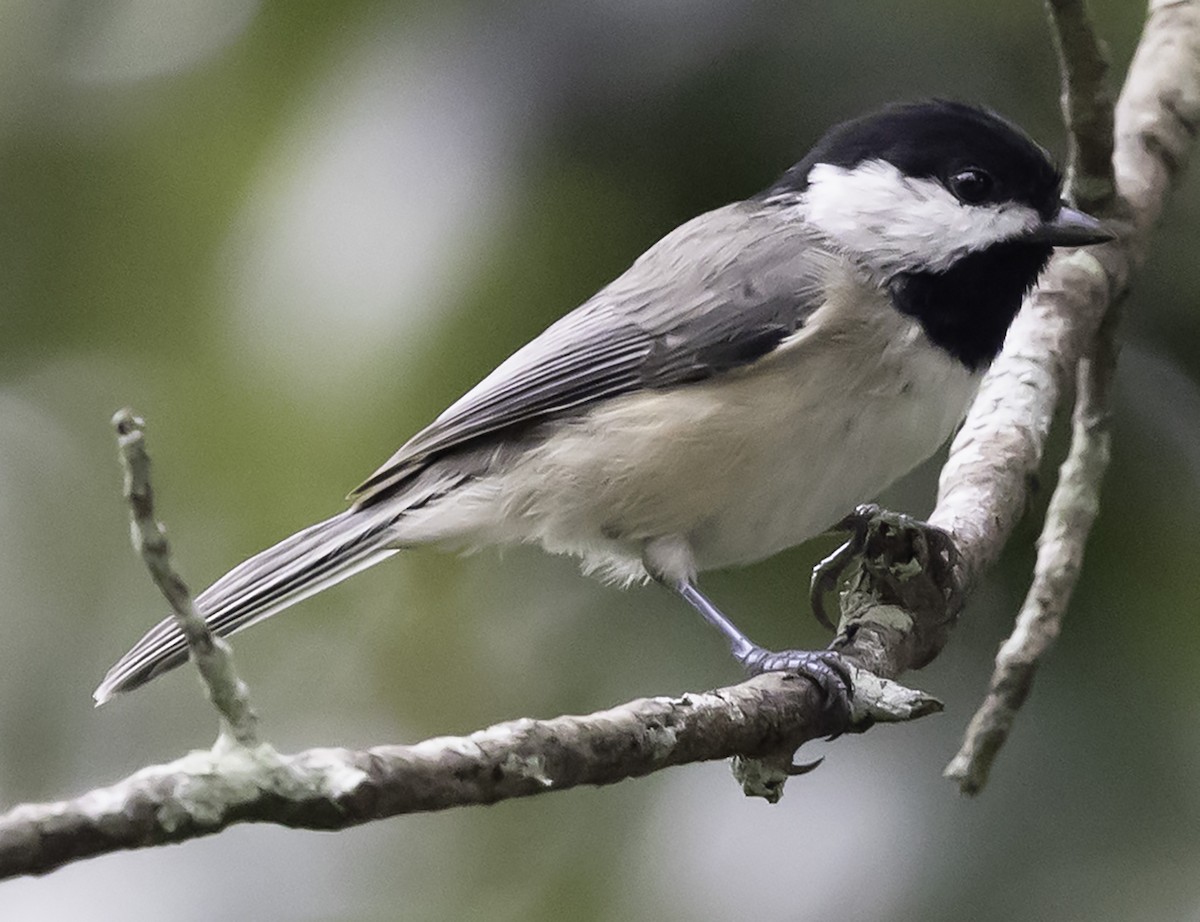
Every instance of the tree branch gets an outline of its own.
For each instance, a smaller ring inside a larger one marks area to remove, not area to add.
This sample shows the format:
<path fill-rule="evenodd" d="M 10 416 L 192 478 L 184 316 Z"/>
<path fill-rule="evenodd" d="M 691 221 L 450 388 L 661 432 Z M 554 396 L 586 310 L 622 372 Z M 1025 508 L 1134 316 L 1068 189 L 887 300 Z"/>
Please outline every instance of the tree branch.
<path fill-rule="evenodd" d="M 1061 107 L 1068 132 L 1068 164 L 1067 187 L 1072 201 L 1089 212 L 1104 216 L 1111 216 L 1116 191 L 1112 162 L 1114 143 L 1114 102 L 1108 77 L 1109 59 L 1107 49 L 1096 33 L 1084 0 L 1045 0 L 1057 53 L 1062 84 Z"/>
<path fill-rule="evenodd" d="M 1099 489 L 1109 461 L 1109 443 L 1107 390 L 1115 365 L 1115 347 L 1104 350 L 1111 361 L 1102 367 L 1094 357 L 1080 360 L 1071 447 L 1050 502 L 1040 538 L 1033 582 L 1016 620 L 1014 631 L 1000 648 L 986 698 L 973 717 L 960 748 L 945 770 L 945 776 L 957 782 L 964 794 L 977 794 L 985 785 L 993 763 L 1031 689 L 1037 666 L 1059 635 L 1069 601 L 1081 571 L 1086 541 L 1099 510 Z M 1115 340 L 1104 337 L 1111 348 Z"/>
<path fill-rule="evenodd" d="M 1085 355 L 1077 367 L 1077 394 L 1070 452 L 1062 467 L 1039 540 L 1033 580 L 1012 633 L 1000 649 L 986 697 L 970 723 L 959 751 L 943 772 L 969 794 L 978 793 L 985 784 L 992 765 L 1030 691 L 1038 664 L 1057 638 L 1082 567 L 1084 548 L 1099 508 L 1099 490 L 1109 459 L 1107 388 L 1116 361 L 1115 330 L 1116 302 L 1108 308 L 1089 353 L 1102 349 L 1110 360 L 1102 366 L 1106 379 L 1087 373 L 1100 367 Z M 1108 55 L 1094 30 L 1083 0 L 1047 0 L 1046 5 L 1058 54 L 1062 84 L 1061 106 L 1069 134 L 1068 197 L 1100 216 L 1113 218 L 1116 191 L 1113 167 L 1113 100 L 1107 84 Z"/>
<path fill-rule="evenodd" d="M 295 828 L 340 829 L 391 816 L 501 800 L 586 785 L 606 785 L 676 765 L 739 755 L 769 759 L 781 752 L 790 755 L 804 742 L 834 731 L 821 693 L 811 681 L 773 672 L 735 686 L 701 694 L 643 699 L 591 715 L 505 722 L 464 737 L 439 737 L 410 746 L 381 746 L 366 750 L 318 749 L 282 756 L 264 744 L 253 748 L 230 745 L 194 752 L 175 762 L 143 769 L 121 782 L 67 802 L 21 806 L 0 817 L 0 878 L 46 872 L 72 861 L 117 850 L 178 842 L 211 834 L 238 822 L 271 822 Z M 891 684 L 876 690 L 877 704 L 858 712 L 857 721 L 910 719 L 939 708 L 932 699 L 907 695 Z"/>
<path fill-rule="evenodd" d="M 1123 93 L 1116 121 L 1117 144 L 1110 141 L 1113 120 L 1104 78 L 1107 57 L 1093 31 L 1082 0 L 1052 0 L 1048 3 L 1061 60 L 1064 114 L 1072 133 L 1069 191 L 1076 201 L 1089 200 L 1109 218 L 1124 218 L 1128 230 L 1120 243 L 1073 255 L 1083 261 L 1094 258 L 1110 285 L 1107 292 L 1068 287 L 1080 316 L 1096 323 L 1076 364 L 1076 404 L 1073 414 L 1071 446 L 1047 511 L 1032 583 L 1012 633 L 999 652 L 986 698 L 969 725 L 961 747 L 944 772 L 965 794 L 979 793 L 1031 687 L 1038 663 L 1059 635 L 1070 597 L 1081 572 L 1086 541 L 1099 510 L 1099 489 L 1109 461 L 1109 394 L 1116 366 L 1119 310 L 1133 272 L 1140 266 L 1150 230 L 1160 213 L 1172 175 L 1183 169 L 1200 122 L 1200 12 L 1195 4 L 1154 3 Z M 1141 184 L 1151 179 L 1150 194 Z"/>
<path fill-rule="evenodd" d="M 114 416 L 133 521 L 133 542 L 188 633 L 190 649 L 225 726 L 214 747 L 168 764 L 146 768 L 118 783 L 65 802 L 20 806 L 0 816 L 0 878 L 49 871 L 72 861 L 117 850 L 172 843 L 214 833 L 234 823 L 261 821 L 301 828 L 339 829 L 394 815 L 484 803 L 578 786 L 607 784 L 683 763 L 738 757 L 735 769 L 747 794 L 778 801 L 787 778 L 816 766 L 793 766 L 794 752 L 808 740 L 867 728 L 877 722 L 911 720 L 942 709 L 939 701 L 862 670 L 864 660 L 890 675 L 910 668 L 909 645 L 897 643 L 881 651 L 848 644 L 843 655 L 855 691 L 849 715 L 831 706 L 814 681 L 774 672 L 733 687 L 675 698 L 643 699 L 587 716 L 509 722 L 463 737 L 436 738 L 411 746 L 383 746 L 367 750 L 317 749 L 286 756 L 258 741 L 245 687 L 233 672 L 228 649 L 203 623 L 180 577 L 171 569 L 165 532 L 154 516 L 142 421 L 125 409 Z M 871 534 L 857 591 L 932 610 L 918 594 L 930 591 L 925 581 L 906 576 L 912 568 L 944 575 L 949 561 L 901 529 Z"/>
<path fill-rule="evenodd" d="M 124 495 L 130 507 L 132 543 L 143 559 L 155 583 L 163 594 L 186 641 L 191 659 L 195 663 L 206 686 L 209 697 L 222 718 L 222 735 L 229 733 L 240 744 L 251 747 L 257 744 L 257 718 L 250 704 L 248 688 L 235 672 L 230 646 L 213 634 L 195 606 L 185 583 L 172 566 L 165 528 L 155 518 L 149 459 L 145 449 L 143 420 L 126 407 L 113 416 L 124 474 Z"/>

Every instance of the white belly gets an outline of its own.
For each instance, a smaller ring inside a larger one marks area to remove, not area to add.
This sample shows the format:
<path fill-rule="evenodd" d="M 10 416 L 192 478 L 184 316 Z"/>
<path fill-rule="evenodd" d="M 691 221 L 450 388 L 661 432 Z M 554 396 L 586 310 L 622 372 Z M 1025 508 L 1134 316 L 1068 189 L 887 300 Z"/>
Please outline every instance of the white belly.
<path fill-rule="evenodd" d="M 666 537 L 682 538 L 698 570 L 745 563 L 763 558 L 820 533 L 937 450 L 964 415 L 980 378 L 927 341 L 917 325 L 881 301 L 856 308 L 857 300 L 826 304 L 791 341 L 749 370 L 673 389 L 643 392 L 604 402 L 536 447 L 507 470 L 482 478 L 430 511 L 435 537 L 473 544 L 535 540 L 552 552 L 581 556 L 585 569 L 619 580 L 645 578 L 641 552 L 647 540 Z"/>

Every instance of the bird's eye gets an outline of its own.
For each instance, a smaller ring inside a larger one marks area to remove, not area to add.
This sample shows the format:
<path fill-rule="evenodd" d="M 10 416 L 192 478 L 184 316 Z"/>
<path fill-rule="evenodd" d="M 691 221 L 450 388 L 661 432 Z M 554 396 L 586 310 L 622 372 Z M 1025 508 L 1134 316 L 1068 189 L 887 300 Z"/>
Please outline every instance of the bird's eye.
<path fill-rule="evenodd" d="M 964 204 L 978 204 L 988 200 L 994 188 L 994 181 L 990 174 L 978 168 L 969 168 L 960 171 L 949 177 L 948 184 L 950 191 Z"/>

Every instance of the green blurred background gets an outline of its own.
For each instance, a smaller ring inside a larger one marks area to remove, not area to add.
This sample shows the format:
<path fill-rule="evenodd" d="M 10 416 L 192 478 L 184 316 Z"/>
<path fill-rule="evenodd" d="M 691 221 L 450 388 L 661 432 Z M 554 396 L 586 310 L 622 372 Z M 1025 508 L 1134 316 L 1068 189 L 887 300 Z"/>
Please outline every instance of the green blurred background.
<path fill-rule="evenodd" d="M 0 10 L 0 805 L 64 797 L 211 742 L 215 723 L 193 676 L 182 670 L 97 712 L 89 694 L 106 669 L 163 611 L 128 543 L 109 415 L 126 403 L 147 416 L 160 500 L 183 570 L 197 589 L 255 550 L 327 514 L 402 441 L 528 337 L 590 294 L 677 222 L 765 186 L 832 122 L 891 100 L 940 95 L 984 102 L 1008 114 L 1061 153 L 1054 57 L 1039 4 L 603 0 L 483 2 L 255 2 L 251 0 L 9 0 Z M 605 790 L 580 790 L 488 808 L 397 819 L 334 835 L 245 826 L 200 842 L 83 862 L 46 878 L 0 884 L 0 919 L 691 920 L 1193 920 L 1200 916 L 1199 528 L 1200 340 L 1197 179 L 1177 193 L 1127 316 L 1113 473 L 1069 622 L 984 796 L 969 802 L 938 776 L 974 706 L 1028 579 L 1036 521 L 1025 525 L 937 662 L 913 680 L 947 700 L 945 715 L 833 744 L 820 771 L 792 783 L 779 806 L 744 800 L 723 764 L 686 767 Z M 403 555 L 237 639 L 236 652 L 272 742 L 284 749 L 415 740 L 511 718 L 593 710 L 641 695 L 706 688 L 738 678 L 719 641 L 685 608 L 653 587 L 623 594 L 578 577 L 573 563 L 526 549 L 463 559 L 424 551 Z M 807 569 L 832 543 L 825 538 L 751 569 L 709 576 L 705 585 L 763 643 L 817 646 L 826 638 L 803 610 Z M 1121 72 L 1133 52 L 1143 9 L 1135 0 L 1103 0 L 1093 8 Z M 885 499 L 915 513 L 929 511 L 937 465 L 928 465 Z"/>

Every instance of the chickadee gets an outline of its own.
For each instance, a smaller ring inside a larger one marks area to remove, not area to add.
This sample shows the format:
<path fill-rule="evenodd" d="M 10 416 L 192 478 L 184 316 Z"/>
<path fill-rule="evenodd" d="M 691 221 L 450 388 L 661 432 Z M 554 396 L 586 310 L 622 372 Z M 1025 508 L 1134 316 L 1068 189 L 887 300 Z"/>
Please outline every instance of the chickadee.
<path fill-rule="evenodd" d="M 1057 246 L 1083 246 L 1112 239 L 1097 220 L 1061 203 L 1061 177 L 1044 150 L 1014 125 L 987 111 L 951 101 L 895 105 L 834 127 L 768 190 L 704 214 L 670 232 L 608 286 L 526 344 L 409 441 L 353 493 L 351 508 L 284 540 L 234 568 L 195 600 L 214 633 L 227 636 L 406 548 L 426 544 L 468 547 L 529 542 L 581 559 L 583 571 L 623 585 L 652 579 L 675 591 L 727 637 L 736 658 L 751 668 L 804 665 L 806 654 L 775 655 L 751 642 L 696 587 L 698 571 L 756 562 L 820 533 L 858 503 L 872 497 L 933 453 L 960 422 L 1022 301 Z M 98 705 L 184 662 L 187 644 L 171 619 L 154 626 L 109 672 L 94 695 Z"/>

